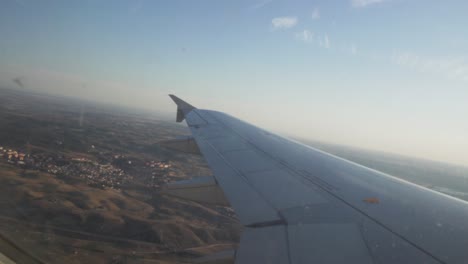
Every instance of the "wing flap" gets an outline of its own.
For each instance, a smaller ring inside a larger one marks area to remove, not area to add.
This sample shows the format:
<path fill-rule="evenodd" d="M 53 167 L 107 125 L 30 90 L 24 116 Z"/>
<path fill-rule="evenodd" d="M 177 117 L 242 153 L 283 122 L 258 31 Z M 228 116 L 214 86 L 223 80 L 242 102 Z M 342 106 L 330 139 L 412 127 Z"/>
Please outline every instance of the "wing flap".
<path fill-rule="evenodd" d="M 277 211 L 242 177 L 238 171 L 231 167 L 229 163 L 204 140 L 200 138 L 197 142 L 205 158 L 213 172 L 218 183 L 222 188 L 227 198 L 234 209 L 243 225 L 251 225 L 264 222 L 276 221 L 280 220 L 280 218 Z"/>
<path fill-rule="evenodd" d="M 240 245 L 237 251 L 235 264 L 257 264 L 261 263 L 282 264 L 290 263 L 289 258 L 289 254 L 287 240 L 287 234 L 285 226 L 281 225 L 277 226 L 273 226 L 258 228 L 246 228 L 241 236 Z"/>
<path fill-rule="evenodd" d="M 351 223 L 331 224 L 325 223 L 323 224 L 318 224 L 296 225 L 288 226 L 288 240 L 290 244 L 291 252 L 291 262 L 297 264 L 320 263 L 349 263 L 372 264 L 373 261 L 365 242 L 362 237 L 358 226 Z"/>

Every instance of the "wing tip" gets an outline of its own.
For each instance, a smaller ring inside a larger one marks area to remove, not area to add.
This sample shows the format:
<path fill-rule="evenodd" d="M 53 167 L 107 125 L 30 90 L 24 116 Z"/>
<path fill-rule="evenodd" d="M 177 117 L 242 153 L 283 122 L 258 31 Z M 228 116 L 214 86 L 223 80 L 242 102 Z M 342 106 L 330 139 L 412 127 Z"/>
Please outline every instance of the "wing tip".
<path fill-rule="evenodd" d="M 172 94 L 169 94 L 169 96 L 174 102 L 177 106 L 184 109 L 185 110 L 190 110 L 195 109 L 197 108 L 193 106 L 176 96 Z"/>
<path fill-rule="evenodd" d="M 176 96 L 172 94 L 169 94 L 169 96 L 174 102 L 177 106 L 177 114 L 176 121 L 179 122 L 183 121 L 185 119 L 185 115 L 186 115 L 192 110 L 197 108 L 193 106 Z"/>

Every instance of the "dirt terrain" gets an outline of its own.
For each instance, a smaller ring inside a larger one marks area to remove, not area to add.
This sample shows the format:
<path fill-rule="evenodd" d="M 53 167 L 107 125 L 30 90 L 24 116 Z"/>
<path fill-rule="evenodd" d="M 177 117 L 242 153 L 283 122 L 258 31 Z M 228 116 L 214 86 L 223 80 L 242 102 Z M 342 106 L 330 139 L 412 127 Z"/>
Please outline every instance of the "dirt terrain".
<path fill-rule="evenodd" d="M 230 208 L 204 205 L 161 195 L 160 189 L 166 182 L 198 176 L 210 175 L 210 171 L 200 156 L 174 152 L 160 147 L 158 141 L 188 134 L 186 128 L 173 122 L 166 117 L 129 109 L 122 109 L 64 98 L 0 89 L 0 145 L 4 154 L 0 159 L 0 235 L 47 263 L 190 263 L 194 258 L 235 246 L 239 239 L 240 225 Z"/>

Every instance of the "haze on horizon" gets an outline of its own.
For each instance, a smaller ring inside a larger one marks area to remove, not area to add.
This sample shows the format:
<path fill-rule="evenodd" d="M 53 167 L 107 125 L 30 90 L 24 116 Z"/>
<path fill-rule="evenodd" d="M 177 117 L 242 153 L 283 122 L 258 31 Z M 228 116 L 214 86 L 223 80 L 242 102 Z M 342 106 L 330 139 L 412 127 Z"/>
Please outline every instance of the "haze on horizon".
<path fill-rule="evenodd" d="M 373 149 L 460 164 L 468 166 L 468 29 L 468 5 L 467 1 L 377 0 L 305 1 L 260 0 L 250 1 L 109 1 L 63 1 L 3 0 L 0 15 L 0 86 L 83 98 L 164 112 L 175 112 L 174 106 L 166 94 L 173 93 L 197 107 L 220 110 L 264 128 L 290 136 Z"/>

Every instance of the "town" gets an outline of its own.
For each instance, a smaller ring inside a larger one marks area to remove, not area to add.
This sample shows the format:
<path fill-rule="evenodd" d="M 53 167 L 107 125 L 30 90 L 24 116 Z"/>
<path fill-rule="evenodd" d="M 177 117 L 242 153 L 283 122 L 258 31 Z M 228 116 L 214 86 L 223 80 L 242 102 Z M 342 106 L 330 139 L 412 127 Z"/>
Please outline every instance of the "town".
<path fill-rule="evenodd" d="M 0 160 L 5 161 L 10 164 L 26 169 L 46 172 L 61 178 L 69 178 L 76 177 L 84 180 L 89 186 L 104 189 L 108 188 L 118 190 L 124 185 L 135 179 L 135 177 L 126 171 L 129 166 L 139 166 L 139 168 L 134 168 L 139 172 L 139 178 L 142 179 L 146 187 L 151 188 L 157 188 L 170 181 L 170 178 L 176 174 L 171 170 L 172 166 L 169 161 L 159 161 L 151 160 L 144 162 L 141 166 L 139 163 L 135 163 L 124 155 L 114 155 L 110 158 L 111 162 L 103 164 L 85 157 L 79 156 L 67 157 L 66 155 L 41 153 L 27 154 L 22 151 L 0 146 Z"/>

